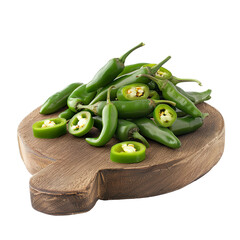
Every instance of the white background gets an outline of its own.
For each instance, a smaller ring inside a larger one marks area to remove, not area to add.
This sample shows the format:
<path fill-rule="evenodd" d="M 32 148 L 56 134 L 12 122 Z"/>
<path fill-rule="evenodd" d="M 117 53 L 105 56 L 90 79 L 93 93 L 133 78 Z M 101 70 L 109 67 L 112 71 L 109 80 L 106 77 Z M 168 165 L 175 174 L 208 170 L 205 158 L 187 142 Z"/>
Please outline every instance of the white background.
<path fill-rule="evenodd" d="M 168 1 L 127 1 L 123 0 L 119 1 L 50 1 L 15 1 L 8 0 L 0 2 L 0 77 L 1 129 L 0 133 L 1 159 L 1 172 L 0 176 L 1 192 L 0 217 L 3 222 L 0 233 L 1 239 L 71 239 L 75 238 L 90 239 L 215 239 L 240 239 L 239 226 L 240 204 L 239 189 L 240 178 L 239 139 L 239 88 L 240 44 L 239 27 L 240 19 L 238 1 L 205 0 L 199 1 L 176 0 Z M 131 54 L 125 64 L 140 62 L 158 62 L 170 54 L 172 58 L 165 66 L 177 76 L 197 78 L 203 82 L 203 87 L 188 83 L 181 86 L 186 89 L 203 90 L 212 89 L 212 99 L 208 102 L 222 113 L 226 126 L 226 143 L 224 153 L 219 163 L 206 175 L 197 181 L 180 190 L 164 195 L 142 199 L 126 200 L 98 201 L 94 208 L 87 213 L 67 216 L 51 216 L 35 211 L 31 206 L 28 184 L 31 176 L 26 169 L 20 157 L 17 142 L 17 127 L 21 120 L 34 109 L 40 105 L 52 94 L 73 82 L 88 82 L 99 68 L 111 58 L 121 56 L 126 50 L 143 41 L 145 46 Z"/>

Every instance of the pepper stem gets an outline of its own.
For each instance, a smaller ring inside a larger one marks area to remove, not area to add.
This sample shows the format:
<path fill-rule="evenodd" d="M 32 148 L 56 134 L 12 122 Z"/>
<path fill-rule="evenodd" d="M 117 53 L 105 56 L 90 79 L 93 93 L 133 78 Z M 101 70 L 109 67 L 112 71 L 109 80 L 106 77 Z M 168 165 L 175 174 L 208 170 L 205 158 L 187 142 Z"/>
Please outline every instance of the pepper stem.
<path fill-rule="evenodd" d="M 141 42 L 141 43 L 136 46 L 135 47 L 131 49 L 119 58 L 122 63 L 125 63 L 125 61 L 129 54 L 138 48 L 139 48 L 145 45 L 145 44 Z"/>
<path fill-rule="evenodd" d="M 109 93 L 111 93 L 111 89 L 114 88 L 115 88 L 115 86 L 111 86 L 108 88 L 107 95 L 107 104 L 111 103 L 110 98 L 111 98 L 111 94 Z"/>
<path fill-rule="evenodd" d="M 153 75 L 155 75 L 158 70 L 159 70 L 161 66 L 165 64 L 169 59 L 170 61 L 171 56 L 169 56 L 166 58 L 158 64 L 154 66 L 151 68 L 150 69 L 150 73 Z"/>
<path fill-rule="evenodd" d="M 86 109 L 92 112 L 96 115 L 97 115 L 97 111 L 98 105 L 97 107 L 98 103 L 95 104 L 91 105 L 86 105 L 78 104 L 76 107 L 78 112 L 79 111 L 85 109 Z"/>
<path fill-rule="evenodd" d="M 193 79 L 184 79 L 178 78 L 174 76 L 173 76 L 168 80 L 170 81 L 175 85 L 179 84 L 177 83 L 186 82 L 194 82 L 198 83 L 198 85 L 202 86 L 202 84 L 199 80 Z"/>
<path fill-rule="evenodd" d="M 172 101 L 168 100 L 156 100 L 152 99 L 152 100 L 155 104 L 166 103 L 164 104 L 169 104 L 173 106 L 176 106 L 176 103 Z"/>
<path fill-rule="evenodd" d="M 133 138 L 136 139 L 140 140 L 147 148 L 149 148 L 149 144 L 145 138 L 137 131 L 134 131 L 132 135 Z"/>
<path fill-rule="evenodd" d="M 202 119 L 205 119 L 208 115 L 209 117 L 209 113 L 203 113 L 202 115 Z"/>

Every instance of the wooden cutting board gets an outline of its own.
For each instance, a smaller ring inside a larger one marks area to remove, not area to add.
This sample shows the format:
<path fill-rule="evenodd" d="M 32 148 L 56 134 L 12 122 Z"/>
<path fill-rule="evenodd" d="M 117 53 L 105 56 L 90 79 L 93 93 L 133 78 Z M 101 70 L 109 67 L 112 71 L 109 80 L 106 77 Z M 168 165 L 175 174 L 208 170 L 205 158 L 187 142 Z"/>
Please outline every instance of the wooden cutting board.
<path fill-rule="evenodd" d="M 204 125 L 194 133 L 179 137 L 181 141 L 182 145 L 179 149 L 170 149 L 162 145 L 149 140 L 150 146 L 147 150 L 146 154 L 146 158 L 143 162 L 134 164 L 123 164 L 115 163 L 110 160 L 110 150 L 112 145 L 118 142 L 116 139 L 112 139 L 105 147 L 98 148 L 90 146 L 83 138 L 77 138 L 69 134 L 63 136 L 55 139 L 39 139 L 34 137 L 32 131 L 32 124 L 39 120 L 57 116 L 58 113 L 46 116 L 40 115 L 38 108 L 28 115 L 20 124 L 18 128 L 18 139 L 21 156 L 29 172 L 33 175 L 30 180 L 30 193 L 33 208 L 37 210 L 48 214 L 59 215 L 85 212 L 91 209 L 95 204 L 97 200 L 136 198 L 152 196 L 174 191 L 183 187 L 197 179 L 206 173 L 219 161 L 224 149 L 224 140 L 225 136 L 224 121 L 220 113 L 205 102 L 197 106 L 203 112 L 208 112 L 209 116 L 204 121 Z M 100 133 L 94 127 L 87 136 L 96 136 Z"/>

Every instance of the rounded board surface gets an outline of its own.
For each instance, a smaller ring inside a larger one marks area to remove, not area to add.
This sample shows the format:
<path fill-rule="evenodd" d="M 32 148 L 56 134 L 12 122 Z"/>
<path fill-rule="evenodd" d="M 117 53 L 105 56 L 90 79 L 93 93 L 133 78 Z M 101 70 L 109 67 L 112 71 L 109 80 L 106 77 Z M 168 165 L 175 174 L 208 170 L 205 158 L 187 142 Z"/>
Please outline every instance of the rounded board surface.
<path fill-rule="evenodd" d="M 209 117 L 205 118 L 203 126 L 193 133 L 178 137 L 183 145 L 178 149 L 171 149 L 155 142 L 149 140 L 150 146 L 146 152 L 146 159 L 140 163 L 132 164 L 121 164 L 110 161 L 110 150 L 112 145 L 118 142 L 114 137 L 105 147 L 98 148 L 91 146 L 82 138 L 77 138 L 69 134 L 63 136 L 55 139 L 39 139 L 34 137 L 32 131 L 32 124 L 39 120 L 57 116 L 59 113 L 46 116 L 39 114 L 39 107 L 31 113 L 20 123 L 18 130 L 18 137 L 20 152 L 23 160 L 30 173 L 34 174 L 30 180 L 30 189 L 32 204 L 34 208 L 42 212 L 50 214 L 69 214 L 88 211 L 92 208 L 98 199 L 116 199 L 145 197 L 157 195 L 173 191 L 181 188 L 192 182 L 200 177 L 210 170 L 219 160 L 224 150 L 224 122 L 222 116 L 216 109 L 205 103 L 197 105 L 201 111 L 209 113 Z M 93 128 L 87 136 L 97 136 L 100 132 Z"/>

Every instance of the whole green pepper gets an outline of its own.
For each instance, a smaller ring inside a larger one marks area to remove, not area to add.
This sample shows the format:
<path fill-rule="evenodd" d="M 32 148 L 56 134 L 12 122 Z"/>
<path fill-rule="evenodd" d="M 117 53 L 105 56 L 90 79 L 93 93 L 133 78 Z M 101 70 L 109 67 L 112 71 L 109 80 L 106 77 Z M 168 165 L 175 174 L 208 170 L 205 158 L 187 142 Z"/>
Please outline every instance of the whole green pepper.
<path fill-rule="evenodd" d="M 211 99 L 211 94 L 212 90 L 210 89 L 207 90 L 202 92 L 195 92 L 185 91 L 182 89 L 178 87 L 177 88 L 179 92 L 180 92 L 191 100 L 194 104 L 198 104 L 206 101 L 210 99 Z"/>
<path fill-rule="evenodd" d="M 204 117 L 195 117 L 195 118 L 191 116 L 185 116 L 177 119 L 169 129 L 177 136 L 178 136 L 193 132 L 195 131 L 203 125 L 203 120 L 207 115 L 208 117 L 208 113 L 204 113 L 203 116 Z"/>
<path fill-rule="evenodd" d="M 125 61 L 129 54 L 138 48 L 144 46 L 144 45 L 145 44 L 141 43 L 139 44 L 127 52 L 121 57 L 119 58 L 114 58 L 109 60 L 96 74 L 93 78 L 86 86 L 87 91 L 90 92 L 96 91 L 100 88 L 105 86 L 113 81 L 124 69 L 124 65 Z"/>
<path fill-rule="evenodd" d="M 123 70 L 118 76 L 119 77 L 126 74 L 131 73 L 141 68 L 142 66 L 148 64 L 146 63 L 135 63 L 137 64 L 133 64 L 125 66 L 125 68 Z"/>
<path fill-rule="evenodd" d="M 208 89 L 208 90 L 201 92 L 191 92 L 187 91 L 186 93 L 194 99 L 193 102 L 196 104 L 198 104 L 208 100 L 211 99 L 211 94 L 212 90 Z"/>
<path fill-rule="evenodd" d="M 146 155 L 145 150 L 146 152 L 146 147 L 141 143 L 133 141 L 125 141 L 127 142 L 123 142 L 113 145 L 115 146 L 112 146 L 110 154 L 110 159 L 115 162 L 120 163 L 125 163 L 123 164 L 130 163 L 137 163 L 142 161 L 145 159 Z M 125 151 L 127 147 L 129 149 L 130 146 L 130 149 L 134 149 L 131 151 Z"/>
<path fill-rule="evenodd" d="M 83 83 L 73 83 L 69 85 L 61 91 L 58 92 L 54 94 L 46 100 L 46 101 L 42 106 L 40 110 L 40 113 L 43 114 L 51 114 L 56 112 L 67 105 L 67 99 L 72 92 Z"/>
<path fill-rule="evenodd" d="M 117 109 L 113 103 L 111 103 L 110 98 L 110 92 L 113 86 L 109 88 L 107 96 L 107 103 L 104 107 L 102 111 L 102 115 L 103 127 L 100 134 L 97 138 L 88 138 L 84 139 L 91 145 L 94 146 L 99 147 L 103 146 L 109 142 L 114 135 L 115 132 L 117 127 L 118 117 L 118 113 Z"/>
<path fill-rule="evenodd" d="M 58 116 L 59 118 L 63 118 L 67 120 L 71 119 L 75 114 L 75 112 L 71 111 L 68 107 L 65 111 L 61 112 Z"/>
<path fill-rule="evenodd" d="M 154 90 L 158 89 L 158 88 L 155 82 L 151 81 L 147 83 L 148 86 L 150 90 Z"/>
<path fill-rule="evenodd" d="M 175 108 L 175 111 L 177 115 L 177 117 L 182 117 L 187 115 L 187 113 L 186 113 L 181 110 L 177 108 Z"/>
<path fill-rule="evenodd" d="M 116 106 L 118 113 L 119 118 L 126 119 L 131 118 L 135 118 L 144 117 L 148 115 L 153 111 L 157 104 L 164 103 L 175 105 L 175 103 L 171 101 L 166 100 L 162 100 L 142 99 L 144 100 L 123 101 L 112 101 L 112 103 Z M 94 113 L 95 115 L 102 116 L 103 114 L 103 110 L 107 103 L 106 101 L 101 101 L 93 105 L 78 105 L 77 108 L 79 111 L 83 109 L 87 109 Z"/>
<path fill-rule="evenodd" d="M 94 123 L 94 127 L 95 127 L 99 130 L 101 131 L 102 129 L 102 117 L 98 116 L 93 116 Z"/>
<path fill-rule="evenodd" d="M 149 87 L 146 85 L 142 83 L 134 83 L 136 84 L 132 84 L 124 86 L 118 89 L 117 94 L 117 99 L 121 101 L 139 100 L 143 99 L 147 99 L 149 95 Z"/>
<path fill-rule="evenodd" d="M 147 118 L 139 118 L 141 119 L 136 119 L 132 120 L 139 128 L 140 129 L 140 133 L 145 137 L 146 137 L 173 149 L 178 148 L 181 146 L 181 143 L 179 139 L 174 135 L 172 131 L 167 128 L 158 126 L 151 120 Z"/>
<path fill-rule="evenodd" d="M 147 77 L 152 80 L 156 82 L 159 88 L 163 95 L 164 99 L 165 99 L 176 102 L 175 103 L 177 108 L 194 117 L 201 117 L 202 115 L 201 111 L 195 106 L 193 102 L 179 92 L 176 88 L 173 83 L 168 80 L 161 80 L 151 76 L 152 75 L 148 75 L 142 74 L 144 75 L 140 75 L 140 77 L 142 76 Z"/>
<path fill-rule="evenodd" d="M 107 91 L 109 87 L 114 85 L 115 87 L 116 88 L 111 91 L 111 99 L 117 98 L 116 97 L 116 96 L 118 88 L 122 87 L 123 86 L 135 83 L 144 83 L 146 84 L 150 82 L 150 80 L 149 79 L 145 77 L 141 77 L 137 78 L 138 75 L 142 74 L 146 74 L 155 75 L 155 74 L 159 68 L 171 58 L 170 56 L 169 56 L 157 65 L 151 68 L 149 67 L 145 67 L 140 69 L 136 71 L 132 74 L 128 75 L 124 75 L 114 80 L 114 82 L 113 82 L 102 88 L 102 89 L 90 103 L 90 105 L 91 105 L 100 101 L 104 101 L 105 100 L 107 95 Z"/>
<path fill-rule="evenodd" d="M 149 145 L 149 144 L 145 138 L 139 133 L 139 129 L 137 125 L 134 123 L 126 120 L 120 119 L 118 120 L 118 124 L 115 135 L 120 141 L 124 141 L 136 139 L 140 140 L 148 149 Z"/>
<path fill-rule="evenodd" d="M 183 89 L 178 86 L 176 86 L 176 89 L 183 95 L 193 102 L 194 102 L 194 98 L 186 93 Z"/>
<path fill-rule="evenodd" d="M 68 98 L 67 100 L 67 104 L 70 110 L 74 112 L 77 112 L 76 107 L 78 104 L 82 104 L 86 105 L 90 103 L 95 96 L 96 94 L 96 92 L 90 92 L 92 93 L 87 92 L 86 88 L 86 84 L 82 84 L 82 85 L 75 89 Z"/>
<path fill-rule="evenodd" d="M 147 147 L 149 147 L 149 144 L 145 138 L 139 133 L 139 129 L 135 123 L 122 119 L 118 119 L 117 130 L 116 128 L 115 136 L 118 140 L 123 141 L 138 139 L 139 140 Z M 98 116 L 95 116 L 93 117 L 94 121 L 94 126 L 100 130 L 102 129 L 102 118 Z"/>

